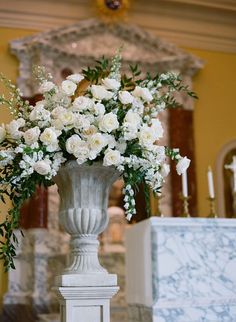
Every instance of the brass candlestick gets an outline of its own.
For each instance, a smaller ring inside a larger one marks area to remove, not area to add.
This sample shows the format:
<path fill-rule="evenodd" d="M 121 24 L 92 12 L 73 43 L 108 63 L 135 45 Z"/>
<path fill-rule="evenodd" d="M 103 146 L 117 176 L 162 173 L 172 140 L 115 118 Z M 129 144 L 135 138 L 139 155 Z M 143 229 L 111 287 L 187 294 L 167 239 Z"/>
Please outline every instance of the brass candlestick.
<path fill-rule="evenodd" d="M 154 216 L 159 217 L 164 217 L 164 216 L 161 210 L 160 205 L 160 201 L 163 197 L 163 195 L 156 195 L 157 205 L 157 210 L 155 214 L 154 215 Z"/>
<path fill-rule="evenodd" d="M 182 200 L 183 204 L 183 211 L 180 216 L 180 217 L 184 217 L 187 218 L 191 217 L 189 211 L 189 201 L 190 197 L 188 195 L 187 197 L 182 195 L 181 195 L 180 199 Z"/>
<path fill-rule="evenodd" d="M 210 208 L 210 212 L 208 216 L 208 218 L 216 218 L 218 217 L 216 211 L 215 202 L 216 198 L 209 197 L 208 199 L 209 201 Z"/>

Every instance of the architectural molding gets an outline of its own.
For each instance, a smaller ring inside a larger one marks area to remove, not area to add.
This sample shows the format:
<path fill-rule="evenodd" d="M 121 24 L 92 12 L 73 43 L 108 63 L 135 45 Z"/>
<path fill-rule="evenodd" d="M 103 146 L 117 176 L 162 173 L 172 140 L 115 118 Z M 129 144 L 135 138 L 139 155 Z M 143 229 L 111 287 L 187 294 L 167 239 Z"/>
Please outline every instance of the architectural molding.
<path fill-rule="evenodd" d="M 176 44 L 176 45 L 208 50 L 236 53 L 236 5 L 235 1 L 231 0 L 226 1 L 220 0 L 215 1 L 211 0 L 160 0 L 157 5 L 156 1 L 152 0 L 146 6 L 142 0 L 136 0 L 131 9 L 128 19 L 129 23 L 136 24 L 145 29 Z M 20 28 L 42 31 L 76 23 L 81 20 L 96 16 L 96 12 L 90 1 L 80 0 L 54 1 L 56 0 L 43 0 L 39 2 L 35 0 L 9 0 L 0 2 L 0 15 L 1 27 Z"/>

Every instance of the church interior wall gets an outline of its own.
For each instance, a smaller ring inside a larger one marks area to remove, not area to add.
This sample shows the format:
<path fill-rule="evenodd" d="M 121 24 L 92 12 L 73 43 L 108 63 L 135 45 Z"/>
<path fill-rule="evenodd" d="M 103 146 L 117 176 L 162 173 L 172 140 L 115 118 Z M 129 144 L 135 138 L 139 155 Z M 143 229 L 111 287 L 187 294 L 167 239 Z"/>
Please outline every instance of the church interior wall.
<path fill-rule="evenodd" d="M 235 138 L 235 121 L 236 117 L 235 100 L 236 76 L 235 72 L 236 68 L 236 54 L 219 52 L 199 49 L 183 48 L 201 58 L 205 61 L 205 66 L 194 79 L 193 88 L 199 96 L 199 100 L 195 104 L 195 117 L 194 121 L 195 131 L 196 160 L 197 170 L 198 202 L 199 216 L 206 216 L 208 212 L 207 194 L 207 182 L 206 173 L 208 165 L 212 165 L 214 170 L 217 155 L 223 145 Z M 6 28 L 0 27 L 0 71 L 9 78 L 15 81 L 17 76 L 18 64 L 16 58 L 11 55 L 8 50 L 8 44 L 11 40 L 33 34 L 38 31 L 14 28 Z M 6 290 L 7 280 L 6 274 L 3 274 L 3 267 L 0 265 L 0 302 L 3 295 Z M 1 108 L 1 118 L 0 123 L 9 121 L 11 116 L 6 109 Z M 7 205 L 0 204 L 0 218 L 6 213 Z M 0 89 L 2 93 L 4 89 L 0 83 Z M 152 30 L 158 36 L 158 30 Z M 144 20 L 148 21 L 147 13 Z"/>

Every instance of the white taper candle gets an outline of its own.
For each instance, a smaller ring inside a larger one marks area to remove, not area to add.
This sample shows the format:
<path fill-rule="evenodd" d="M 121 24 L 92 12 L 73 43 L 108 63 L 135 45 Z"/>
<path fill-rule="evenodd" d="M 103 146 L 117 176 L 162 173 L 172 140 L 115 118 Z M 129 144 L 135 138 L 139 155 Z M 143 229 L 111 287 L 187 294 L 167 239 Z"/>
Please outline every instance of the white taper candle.
<path fill-rule="evenodd" d="M 210 166 L 209 165 L 207 175 L 208 179 L 208 183 L 209 197 L 211 198 L 215 198 L 214 187 L 213 178 L 213 174 Z"/>
<path fill-rule="evenodd" d="M 187 170 L 183 172 L 182 175 L 182 191 L 183 197 L 186 197 L 187 199 L 188 195 L 188 190 L 187 175 Z"/>

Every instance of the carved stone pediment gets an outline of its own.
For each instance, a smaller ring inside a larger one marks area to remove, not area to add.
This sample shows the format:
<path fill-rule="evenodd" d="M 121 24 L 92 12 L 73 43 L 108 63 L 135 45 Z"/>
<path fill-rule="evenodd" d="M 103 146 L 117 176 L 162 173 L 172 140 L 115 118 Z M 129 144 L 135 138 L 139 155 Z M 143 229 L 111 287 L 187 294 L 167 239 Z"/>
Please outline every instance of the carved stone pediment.
<path fill-rule="evenodd" d="M 141 69 L 145 71 L 155 72 L 159 71 L 176 70 L 186 76 L 191 77 L 196 71 L 202 67 L 202 61 L 192 55 L 161 39 L 146 32 L 138 27 L 124 24 L 109 25 L 97 20 L 93 19 L 91 20 L 86 20 L 74 25 L 56 29 L 17 40 L 11 41 L 11 51 L 17 56 L 20 61 L 20 76 L 18 80 L 18 84 L 25 96 L 32 96 L 36 91 L 33 84 L 31 73 L 33 65 L 44 65 L 59 83 L 61 79 L 61 71 L 64 69 L 69 69 L 73 72 L 78 72 L 81 68 L 94 63 L 94 60 L 99 58 L 103 55 L 109 57 L 113 56 L 117 48 L 123 45 L 123 50 L 122 54 L 125 68 L 129 64 L 139 63 Z"/>

